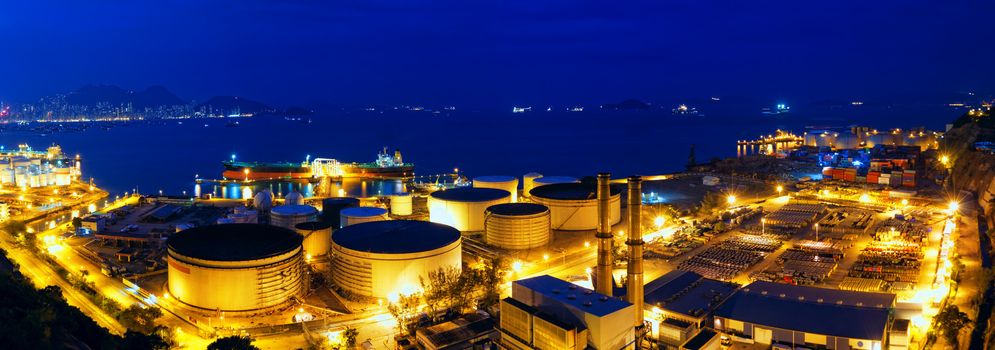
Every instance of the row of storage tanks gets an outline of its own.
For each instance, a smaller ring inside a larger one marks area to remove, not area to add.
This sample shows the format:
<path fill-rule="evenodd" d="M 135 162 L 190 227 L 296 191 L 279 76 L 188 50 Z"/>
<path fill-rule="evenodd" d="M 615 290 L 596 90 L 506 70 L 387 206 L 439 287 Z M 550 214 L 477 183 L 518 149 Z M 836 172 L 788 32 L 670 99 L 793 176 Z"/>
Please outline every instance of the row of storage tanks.
<path fill-rule="evenodd" d="M 470 187 L 435 192 L 429 198 L 430 222 L 409 220 L 389 220 L 385 209 L 360 206 L 359 200 L 352 198 L 329 198 L 322 201 L 322 210 L 296 202 L 274 207 L 263 198 L 255 203 L 257 211 L 240 209 L 231 215 L 241 219 L 229 225 L 214 225 L 185 230 L 170 237 L 167 243 L 169 291 L 179 301 L 199 309 L 243 312 L 275 307 L 304 292 L 304 267 L 307 262 L 326 265 L 332 281 L 348 293 L 369 298 L 388 298 L 399 293 L 415 291 L 419 285 L 419 277 L 445 266 L 460 267 L 462 255 L 462 231 L 484 231 L 487 243 L 508 249 L 527 249 L 547 245 L 551 238 L 551 230 L 589 230 L 597 227 L 596 185 L 581 183 L 572 177 L 528 178 L 528 203 L 515 203 L 509 183 L 513 183 L 517 194 L 517 178 L 487 177 Z M 620 219 L 620 191 L 613 188 L 611 194 L 611 223 L 616 224 Z M 269 213 L 270 225 L 243 223 L 265 211 Z"/>
<path fill-rule="evenodd" d="M 0 185 L 10 185 L 20 187 L 39 187 L 56 185 L 59 186 L 65 186 L 71 184 L 72 174 L 72 169 L 65 167 L 54 167 L 49 164 L 42 164 L 40 159 L 19 156 L 5 159 L 0 159 Z"/>
<path fill-rule="evenodd" d="M 549 243 L 552 230 L 591 230 L 597 228 L 597 210 L 596 185 L 582 183 L 576 178 L 559 176 L 547 177 L 531 172 L 523 177 L 523 197 L 531 203 L 518 203 L 518 179 L 510 176 L 490 176 L 473 178 L 473 188 L 459 188 L 434 192 L 428 198 L 430 221 L 448 225 L 465 232 L 484 232 L 485 241 L 489 244 L 506 249 L 528 249 L 543 246 Z M 611 224 L 620 222 L 620 191 L 613 189 L 610 198 Z"/>

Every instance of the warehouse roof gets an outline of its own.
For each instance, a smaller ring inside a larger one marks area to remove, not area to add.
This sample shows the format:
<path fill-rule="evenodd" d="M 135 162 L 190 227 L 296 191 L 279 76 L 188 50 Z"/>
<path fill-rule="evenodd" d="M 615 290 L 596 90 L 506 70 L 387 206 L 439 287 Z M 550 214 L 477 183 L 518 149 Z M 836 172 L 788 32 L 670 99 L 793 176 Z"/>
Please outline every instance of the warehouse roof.
<path fill-rule="evenodd" d="M 714 312 L 715 316 L 771 327 L 823 335 L 836 336 L 858 339 L 882 340 L 890 315 L 890 310 L 886 307 L 860 306 L 841 304 L 825 299 L 821 302 L 810 297 L 819 293 L 808 296 L 800 295 L 804 292 L 814 292 L 805 290 L 794 291 L 791 298 L 788 293 L 773 293 L 768 290 L 766 294 L 761 292 L 764 286 L 772 283 L 764 282 L 757 286 L 758 282 L 754 282 L 733 295 Z M 864 294 L 880 294 L 876 293 L 850 292 L 839 291 L 849 295 L 852 300 L 865 298 Z M 784 285 L 784 289 L 769 289 L 786 291 L 792 288 L 815 289 L 810 287 L 801 287 Z M 869 300 L 878 298 L 872 295 Z"/>
<path fill-rule="evenodd" d="M 597 185 L 592 183 L 558 183 L 554 184 L 544 185 L 533 188 L 530 192 L 532 196 L 551 199 L 568 200 L 593 200 L 597 198 Z M 616 186 L 612 186 L 610 191 L 612 196 L 620 194 L 621 190 Z"/>
<path fill-rule="evenodd" d="M 681 346 L 682 349 L 695 350 L 700 349 L 704 347 L 715 338 L 718 334 L 713 330 L 708 328 L 704 328 L 696 335 L 690 339 Z"/>
<path fill-rule="evenodd" d="M 457 188 L 434 192 L 430 195 L 437 199 L 454 201 L 475 202 L 481 202 L 495 200 L 511 196 L 509 192 L 504 190 L 487 188 L 481 188 L 464 187 L 460 188 Z"/>
<path fill-rule="evenodd" d="M 784 298 L 793 299 L 801 299 L 818 302 L 820 298 L 825 303 L 830 303 L 853 306 L 884 308 L 889 308 L 895 305 L 895 294 L 851 291 L 804 286 L 798 286 L 772 282 L 756 281 L 744 287 L 740 293 L 748 293 L 766 295 L 780 296 L 782 293 Z"/>
<path fill-rule="evenodd" d="M 499 215 L 513 216 L 518 215 L 532 215 L 546 212 L 550 209 L 544 205 L 532 203 L 505 203 L 493 205 L 487 208 L 488 212 Z"/>
<path fill-rule="evenodd" d="M 512 282 L 541 295 L 545 298 L 554 300 L 561 304 L 566 305 L 589 314 L 604 316 L 624 309 L 632 305 L 628 302 L 601 294 L 575 284 L 547 275 L 543 275 Z"/>
<path fill-rule="evenodd" d="M 391 220 L 362 223 L 348 226 L 335 232 L 332 239 L 335 244 L 351 250 L 374 253 L 393 254 L 400 254 L 422 252 L 444 247 L 460 239 L 461 235 L 459 231 L 449 226 L 425 221 L 405 220 Z"/>
<path fill-rule="evenodd" d="M 659 307 L 668 311 L 694 317 L 702 316 L 736 291 L 738 285 L 731 283 L 705 278 L 699 274 L 688 271 L 674 270 L 646 284 L 644 290 L 646 303 Z"/>
<path fill-rule="evenodd" d="M 243 224 L 239 223 L 202 226 L 184 230 L 169 237 L 167 241 L 167 246 L 177 253 L 188 257 L 208 260 L 223 261 L 232 261 L 262 259 L 286 253 L 300 248 L 302 243 L 302 237 L 295 232 L 281 227 L 259 224 Z"/>

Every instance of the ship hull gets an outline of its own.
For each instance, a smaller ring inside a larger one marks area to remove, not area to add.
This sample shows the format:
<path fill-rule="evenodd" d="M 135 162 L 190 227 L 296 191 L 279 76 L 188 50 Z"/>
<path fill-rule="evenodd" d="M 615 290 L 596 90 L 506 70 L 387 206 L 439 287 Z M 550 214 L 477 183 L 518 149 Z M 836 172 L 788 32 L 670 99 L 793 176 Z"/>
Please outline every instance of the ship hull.
<path fill-rule="evenodd" d="M 225 161 L 225 169 L 222 175 L 228 179 L 266 180 L 271 179 L 305 179 L 314 177 L 309 167 L 293 165 L 253 164 L 235 164 Z M 390 167 L 371 167 L 353 163 L 343 167 L 342 178 L 407 178 L 414 176 L 414 165 L 409 165 Z"/>

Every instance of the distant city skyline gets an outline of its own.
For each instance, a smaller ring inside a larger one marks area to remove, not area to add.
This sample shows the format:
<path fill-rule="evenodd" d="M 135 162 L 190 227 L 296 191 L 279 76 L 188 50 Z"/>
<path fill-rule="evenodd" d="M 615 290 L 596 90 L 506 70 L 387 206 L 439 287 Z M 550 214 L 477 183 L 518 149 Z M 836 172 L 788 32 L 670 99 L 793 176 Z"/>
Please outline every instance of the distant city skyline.
<path fill-rule="evenodd" d="M 714 96 L 733 96 L 774 102 L 775 98 L 798 103 L 828 99 L 910 99 L 974 92 L 983 97 L 995 91 L 989 70 L 995 51 L 988 43 L 993 31 L 987 18 L 995 4 L 971 2 L 946 4 L 909 3 L 817 4 L 782 2 L 744 4 L 724 1 L 703 3 L 637 2 L 609 8 L 593 3 L 560 2 L 540 7 L 525 2 L 412 4 L 388 2 L 346 4 L 245 2 L 234 5 L 185 1 L 154 5 L 143 3 L 56 3 L 10 3 L 0 15 L 0 42 L 6 54 L 0 57 L 0 66 L 7 68 L 0 82 L 0 100 L 23 102 L 70 91 L 89 84 L 110 84 L 136 90 L 162 84 L 184 99 L 203 101 L 215 95 L 241 96 L 277 106 L 450 105 L 484 108 L 540 103 L 556 105 L 608 103 L 635 97 L 646 101 Z"/>

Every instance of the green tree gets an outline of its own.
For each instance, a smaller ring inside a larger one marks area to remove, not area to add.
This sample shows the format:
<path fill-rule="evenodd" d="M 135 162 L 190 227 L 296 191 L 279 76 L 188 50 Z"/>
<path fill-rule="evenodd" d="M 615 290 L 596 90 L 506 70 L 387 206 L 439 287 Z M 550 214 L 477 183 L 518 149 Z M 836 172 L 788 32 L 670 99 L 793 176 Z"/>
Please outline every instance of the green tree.
<path fill-rule="evenodd" d="M 83 221 L 81 217 L 74 217 L 72 220 L 72 226 L 73 226 L 75 230 L 79 230 L 82 227 Z"/>
<path fill-rule="evenodd" d="M 425 278 L 419 277 L 419 281 L 423 291 L 422 295 L 426 304 L 427 310 L 431 317 L 435 317 L 438 312 L 449 308 L 453 306 L 455 298 L 453 294 L 453 290 L 461 277 L 461 270 L 456 267 L 449 266 L 428 272 Z"/>
<path fill-rule="evenodd" d="M 234 335 L 232 336 L 222 337 L 215 340 L 215 341 L 208 345 L 207 350 L 258 350 L 260 349 L 252 344 L 253 340 L 251 337 Z"/>
<path fill-rule="evenodd" d="M 723 205 L 724 201 L 720 192 L 714 191 L 713 192 L 709 192 L 704 195 L 699 205 L 698 213 L 702 215 L 708 215 L 712 214 Z"/>
<path fill-rule="evenodd" d="M 352 327 L 347 327 L 344 332 L 343 335 L 345 339 L 345 344 L 348 349 L 351 349 L 356 347 L 357 338 L 359 333 L 357 329 Z"/>
<path fill-rule="evenodd" d="M 500 289 L 503 282 L 503 277 L 507 271 L 507 267 L 504 259 L 499 257 L 488 261 L 484 268 L 479 274 L 482 287 L 482 296 L 480 300 L 480 305 L 482 309 L 486 309 L 498 303 L 500 298 Z"/>
<path fill-rule="evenodd" d="M 163 315 L 161 310 L 157 307 L 144 307 L 140 304 L 135 304 L 123 310 L 118 316 L 120 322 L 129 329 L 148 335 L 158 330 L 154 321 Z"/>
<path fill-rule="evenodd" d="M 389 313 L 398 321 L 398 331 L 403 334 L 410 332 L 409 325 L 410 321 L 417 311 L 422 298 L 421 294 L 416 293 L 409 295 L 399 295 L 397 301 L 389 303 L 387 308 Z"/>
<path fill-rule="evenodd" d="M 140 350 L 151 349 L 162 350 L 170 348 L 170 344 L 160 336 L 156 334 L 142 334 L 144 333 L 128 330 L 125 335 L 120 347 L 121 350 Z"/>
<path fill-rule="evenodd" d="M 972 322 L 968 315 L 960 310 L 956 305 L 949 305 L 937 315 L 935 319 L 938 328 L 951 346 L 957 349 L 958 340 L 957 340 L 959 332 L 967 325 Z"/>

